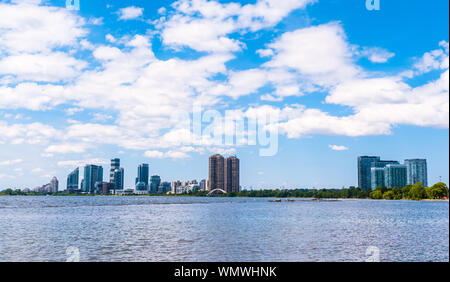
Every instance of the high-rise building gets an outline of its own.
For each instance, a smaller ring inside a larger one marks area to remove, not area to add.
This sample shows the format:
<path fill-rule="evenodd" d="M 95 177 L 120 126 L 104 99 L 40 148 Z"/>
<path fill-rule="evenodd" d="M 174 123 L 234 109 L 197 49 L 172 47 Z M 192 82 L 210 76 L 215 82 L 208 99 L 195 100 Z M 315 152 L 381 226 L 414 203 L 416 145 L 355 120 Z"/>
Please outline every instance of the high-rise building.
<path fill-rule="evenodd" d="M 385 187 L 390 189 L 391 188 L 397 187 L 402 188 L 407 185 L 407 167 L 406 165 L 394 164 L 389 164 L 385 166 L 384 171 L 385 183 Z"/>
<path fill-rule="evenodd" d="M 160 176 L 156 175 L 152 176 L 151 176 L 149 188 L 149 192 L 152 194 L 154 194 L 158 193 L 158 189 L 161 183 L 161 179 Z"/>
<path fill-rule="evenodd" d="M 50 191 L 53 193 L 57 193 L 59 189 L 59 182 L 55 176 L 51 179 L 50 186 Z"/>
<path fill-rule="evenodd" d="M 111 159 L 110 177 L 110 182 L 114 183 L 114 174 L 116 169 L 120 169 L 120 159 L 118 158 L 113 158 L 115 159 Z"/>
<path fill-rule="evenodd" d="M 385 181 L 384 168 L 389 164 L 399 164 L 399 162 L 397 161 L 392 161 L 378 160 L 380 161 L 372 162 L 371 165 L 371 186 L 372 190 L 374 190 L 379 187 L 385 187 Z"/>
<path fill-rule="evenodd" d="M 146 190 L 148 190 L 149 178 L 149 165 L 147 164 L 140 164 L 138 167 L 137 173 L 136 184 L 136 189 L 141 191 Z M 139 185 L 139 190 L 138 187 L 138 183 Z"/>
<path fill-rule="evenodd" d="M 205 191 L 206 191 L 206 186 L 207 188 L 206 183 L 207 183 L 205 179 L 203 179 L 202 181 L 201 179 L 199 186 L 200 184 L 200 190 Z"/>
<path fill-rule="evenodd" d="M 118 168 L 117 170 L 116 168 L 113 174 L 113 179 L 114 189 L 115 191 L 120 190 L 124 190 L 124 169 L 122 168 Z"/>
<path fill-rule="evenodd" d="M 209 181 L 208 190 L 211 191 L 217 189 L 225 190 L 225 170 L 224 166 L 225 164 L 224 157 L 218 154 L 214 155 L 209 158 Z"/>
<path fill-rule="evenodd" d="M 224 190 L 228 193 L 235 192 L 239 192 L 240 188 L 239 182 L 240 178 L 240 164 L 239 159 L 235 156 L 230 156 L 232 157 L 228 157 L 225 161 L 225 165 L 224 170 L 225 170 L 224 179 L 224 184 L 225 188 Z"/>
<path fill-rule="evenodd" d="M 372 163 L 380 161 L 380 157 L 376 156 L 362 156 L 358 157 L 358 187 L 362 189 L 362 190 L 366 190 L 370 189 L 372 185 L 371 180 L 371 165 Z"/>
<path fill-rule="evenodd" d="M 66 185 L 67 190 L 78 190 L 79 176 L 79 168 L 76 168 L 75 170 L 68 175 L 67 180 L 67 187 Z"/>
<path fill-rule="evenodd" d="M 384 172 L 385 168 L 383 167 L 371 167 L 371 186 L 372 190 L 374 190 L 379 187 L 385 187 L 385 176 Z"/>
<path fill-rule="evenodd" d="M 419 182 L 422 182 L 423 186 L 426 187 L 428 186 L 427 169 L 427 160 L 425 159 L 409 159 L 404 161 L 407 168 L 407 184 L 415 184 Z"/>
<path fill-rule="evenodd" d="M 90 165 L 86 165 L 84 168 L 84 176 L 83 187 L 83 192 L 95 194 L 96 188 L 95 186 L 97 181 L 101 183 L 103 182 L 103 170 L 102 166 Z"/>
<path fill-rule="evenodd" d="M 397 161 L 389 160 L 391 161 L 387 160 L 381 160 L 371 163 L 371 167 L 382 168 L 384 168 L 386 165 L 391 164 L 399 164 L 399 162 Z"/>

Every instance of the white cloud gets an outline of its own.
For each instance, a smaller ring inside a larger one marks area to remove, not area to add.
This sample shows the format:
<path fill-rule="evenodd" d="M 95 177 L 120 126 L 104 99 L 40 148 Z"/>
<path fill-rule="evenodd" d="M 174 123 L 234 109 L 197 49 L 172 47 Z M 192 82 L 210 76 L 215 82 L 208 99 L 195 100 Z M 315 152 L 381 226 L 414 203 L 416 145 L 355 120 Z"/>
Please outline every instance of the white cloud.
<path fill-rule="evenodd" d="M 84 62 L 73 58 L 65 53 L 59 52 L 54 52 L 50 54 L 28 54 L 12 55 L 0 60 L 0 75 L 11 75 L 15 76 L 20 80 L 29 80 L 45 82 L 57 82 L 73 78 L 80 74 L 82 70 L 88 65 Z"/>
<path fill-rule="evenodd" d="M 21 159 L 15 159 L 13 160 L 8 160 L 2 161 L 0 162 L 0 166 L 8 166 L 21 163 L 24 161 Z"/>
<path fill-rule="evenodd" d="M 271 49 L 260 49 L 255 52 L 260 55 L 262 57 L 270 57 L 274 55 L 274 51 Z"/>
<path fill-rule="evenodd" d="M 82 153 L 86 151 L 90 146 L 86 144 L 85 144 L 66 143 L 68 144 L 64 144 L 52 145 L 50 146 L 45 149 L 45 153 L 53 154 L 57 153 L 59 154 L 78 153 Z"/>
<path fill-rule="evenodd" d="M 329 148 L 335 151 L 345 151 L 349 149 L 348 147 L 339 145 L 329 145 Z"/>
<path fill-rule="evenodd" d="M 122 20 L 126 20 L 135 19 L 141 17 L 143 13 L 144 8 L 134 7 L 136 6 L 132 6 L 124 8 L 123 8 L 119 10 L 119 19 Z"/>
<path fill-rule="evenodd" d="M 372 47 L 374 48 L 365 48 L 361 51 L 361 55 L 367 57 L 371 62 L 376 63 L 385 63 L 391 58 L 395 56 L 395 54 L 391 52 L 382 48 L 376 47 Z"/>
<path fill-rule="evenodd" d="M 442 40 L 439 44 L 442 49 L 438 49 L 427 52 L 420 58 L 418 62 L 415 63 L 414 68 L 417 74 L 421 74 L 429 72 L 433 70 L 442 69 L 449 69 L 449 51 L 448 42 Z"/>
<path fill-rule="evenodd" d="M 27 124 L 9 124 L 5 122 L 0 120 L 0 141 L 7 142 L 14 144 L 20 144 L 25 142 L 29 144 L 45 144 L 60 134 L 59 131 L 52 127 L 38 122 Z"/>
<path fill-rule="evenodd" d="M 12 54 L 16 54 L 20 52 L 47 52 L 55 48 L 66 46 L 75 46 L 79 38 L 85 36 L 87 32 L 83 27 L 85 23 L 84 19 L 64 8 L 31 5 L 25 4 L 12 5 L 0 3 L 0 50 Z"/>
<path fill-rule="evenodd" d="M 268 45 L 275 53 L 271 61 L 265 63 L 265 67 L 276 68 L 288 68 L 297 71 L 301 77 L 321 86 L 331 86 L 360 74 L 360 69 L 353 62 L 353 52 L 346 40 L 346 36 L 340 24 L 336 23 L 330 23 L 318 26 L 315 26 L 284 33 L 279 39 Z"/>
<path fill-rule="evenodd" d="M 163 152 L 154 150 L 152 151 L 146 151 L 144 154 L 145 157 L 150 158 L 154 158 L 161 159 L 165 158 L 180 159 L 185 159 L 189 158 L 189 155 L 186 153 L 181 151 L 177 151 L 171 150 L 167 152 Z"/>
<path fill-rule="evenodd" d="M 260 29 L 276 25 L 282 18 L 286 16 L 292 11 L 296 9 L 304 8 L 307 4 L 315 2 L 315 0 L 287 0 L 283 1 L 273 0 L 259 0 L 254 4 L 249 4 L 242 6 L 238 3 L 230 3 L 222 4 L 216 1 L 196 0 L 179 0 L 172 5 L 176 10 L 168 19 L 159 25 L 162 29 L 162 36 L 164 43 L 175 47 L 186 46 L 198 51 L 224 52 L 240 50 L 243 44 L 237 40 L 232 39 L 227 36 L 230 34 L 239 31 L 245 32 L 250 31 L 254 32 Z"/>
<path fill-rule="evenodd" d="M 58 166 L 63 167 L 79 167 L 84 166 L 88 164 L 103 165 L 105 165 L 109 163 L 109 161 L 105 159 L 94 158 L 92 159 L 77 160 L 59 161 L 57 164 Z"/>

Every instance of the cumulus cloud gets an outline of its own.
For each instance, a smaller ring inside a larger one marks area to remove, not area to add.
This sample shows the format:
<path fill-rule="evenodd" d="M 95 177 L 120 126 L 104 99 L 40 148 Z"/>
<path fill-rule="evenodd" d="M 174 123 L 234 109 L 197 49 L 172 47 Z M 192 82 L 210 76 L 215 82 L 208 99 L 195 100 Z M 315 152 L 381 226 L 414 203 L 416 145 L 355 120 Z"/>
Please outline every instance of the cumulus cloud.
<path fill-rule="evenodd" d="M 329 148 L 335 151 L 345 151 L 349 149 L 348 147 L 340 145 L 329 145 Z"/>
<path fill-rule="evenodd" d="M 87 33 L 86 21 L 77 14 L 53 7 L 17 4 L 0 4 L 0 89 L 0 109 L 25 109 L 36 111 L 51 111 L 64 106 L 68 115 L 84 110 L 93 112 L 91 122 L 70 120 L 66 127 L 56 128 L 42 123 L 12 124 L 0 121 L 0 143 L 46 145 L 45 154 L 83 153 L 98 144 L 109 144 L 128 149 L 143 150 L 148 158 L 187 159 L 192 152 L 204 153 L 210 150 L 233 153 L 235 148 L 222 148 L 210 140 L 204 140 L 178 125 L 190 117 L 173 118 L 176 113 L 191 113 L 193 104 L 199 102 L 207 109 L 215 108 L 242 109 L 246 114 L 274 112 L 281 116 L 277 127 L 289 138 L 298 138 L 315 134 L 357 136 L 391 134 L 394 126 L 402 124 L 448 128 L 448 41 L 441 42 L 440 47 L 425 54 L 409 70 L 415 75 L 435 70 L 441 73 L 440 77 L 425 84 L 414 87 L 405 82 L 403 74 L 395 75 L 373 74 L 356 65 L 362 54 L 375 63 L 387 62 L 394 54 L 379 47 L 354 47 L 355 42 L 349 42 L 342 25 L 336 22 L 302 28 L 284 33 L 256 51 L 268 62 L 250 69 L 233 69 L 228 64 L 245 45 L 237 39 L 233 39 L 230 35 L 237 32 L 242 35 L 275 25 L 285 16 L 295 9 L 301 9 L 315 1 L 297 0 L 280 1 L 259 0 L 252 4 L 227 3 L 199 0 L 182 0 L 176 2 L 157 26 L 164 48 L 188 48 L 206 52 L 193 59 L 172 58 L 159 60 L 153 52 L 149 35 L 124 36 L 118 40 L 109 34 L 104 45 L 91 44 L 84 38 Z M 263 104 L 267 102 L 281 102 L 287 96 L 298 96 L 319 91 L 325 93 L 324 103 L 345 107 L 351 112 L 346 115 L 334 115 L 323 110 L 302 105 L 288 104 L 277 107 Z M 64 48 L 80 48 L 92 55 L 92 62 L 88 63 L 76 58 Z M 255 100 L 262 104 L 247 105 L 234 102 L 246 95 L 258 95 Z M 99 124 L 107 120 L 112 124 Z M 143 15 L 141 10 L 135 18 Z M 39 37 L 42 28 L 45 34 Z M 54 26 L 53 34 L 48 32 Z"/>
<path fill-rule="evenodd" d="M 376 63 L 385 63 L 391 58 L 395 56 L 395 54 L 385 49 L 377 47 L 368 48 L 366 47 L 361 51 L 361 55 L 368 58 L 371 62 Z"/>
<path fill-rule="evenodd" d="M 84 166 L 88 164 L 101 165 L 105 165 L 109 163 L 109 161 L 105 159 L 93 158 L 92 159 L 74 160 L 60 161 L 56 164 L 60 167 L 79 167 Z"/>
<path fill-rule="evenodd" d="M 66 143 L 68 144 L 64 144 L 52 145 L 50 146 L 45 149 L 45 153 L 53 154 L 57 153 L 59 154 L 78 153 L 82 153 L 86 151 L 90 146 L 86 144 L 74 144 Z"/>
<path fill-rule="evenodd" d="M 0 166 L 8 166 L 21 163 L 24 161 L 21 159 L 15 159 L 13 160 L 8 160 L 2 161 L 0 162 Z"/>
<path fill-rule="evenodd" d="M 119 10 L 119 19 L 122 20 L 126 20 L 135 19 L 141 17 L 143 13 L 144 9 L 139 7 L 131 6 L 129 7 L 123 8 Z"/>
<path fill-rule="evenodd" d="M 144 154 L 145 157 L 150 158 L 154 158 L 161 159 L 165 158 L 178 159 L 185 159 L 189 158 L 189 155 L 187 153 L 180 151 L 175 151 L 171 150 L 166 152 L 163 152 L 154 150 L 152 151 L 146 151 Z"/>

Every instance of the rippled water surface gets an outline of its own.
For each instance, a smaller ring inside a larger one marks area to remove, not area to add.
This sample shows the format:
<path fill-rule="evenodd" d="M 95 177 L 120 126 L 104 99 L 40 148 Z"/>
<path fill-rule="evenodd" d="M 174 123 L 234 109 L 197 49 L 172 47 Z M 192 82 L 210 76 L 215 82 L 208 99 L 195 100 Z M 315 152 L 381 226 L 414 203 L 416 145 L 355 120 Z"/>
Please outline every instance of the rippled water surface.
<path fill-rule="evenodd" d="M 66 248 L 73 247 L 78 248 L 81 261 L 326 261 L 365 261 L 368 257 L 365 253 L 370 246 L 378 248 L 381 261 L 449 261 L 449 202 L 431 202 L 348 200 L 335 202 L 315 202 L 307 200 L 277 203 L 270 202 L 266 199 L 240 198 L 126 197 L 0 197 L 0 261 L 66 261 Z"/>

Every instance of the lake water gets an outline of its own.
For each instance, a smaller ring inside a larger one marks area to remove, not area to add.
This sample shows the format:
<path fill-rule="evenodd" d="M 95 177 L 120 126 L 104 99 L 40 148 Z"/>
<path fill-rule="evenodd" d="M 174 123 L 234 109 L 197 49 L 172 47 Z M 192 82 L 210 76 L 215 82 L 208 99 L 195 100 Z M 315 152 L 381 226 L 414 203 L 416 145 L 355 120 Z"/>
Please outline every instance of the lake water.
<path fill-rule="evenodd" d="M 0 197 L 0 261 L 63 261 L 79 252 L 80 261 L 176 261 L 203 262 L 216 261 L 237 262 L 256 261 L 260 262 L 285 261 L 364 261 L 379 254 L 380 261 L 449 261 L 449 202 L 437 202 L 350 200 L 334 202 L 316 202 L 305 200 L 278 203 L 270 202 L 266 199 L 240 198 L 139 197 Z M 67 249 L 76 251 L 66 255 Z"/>

